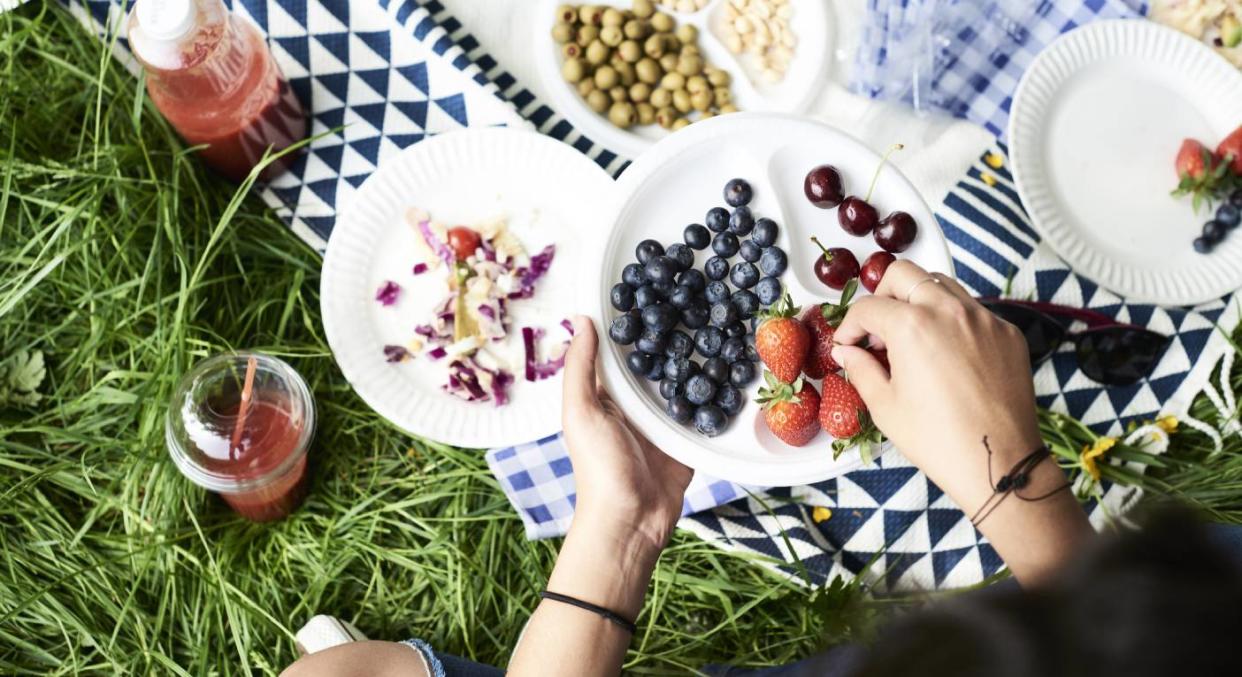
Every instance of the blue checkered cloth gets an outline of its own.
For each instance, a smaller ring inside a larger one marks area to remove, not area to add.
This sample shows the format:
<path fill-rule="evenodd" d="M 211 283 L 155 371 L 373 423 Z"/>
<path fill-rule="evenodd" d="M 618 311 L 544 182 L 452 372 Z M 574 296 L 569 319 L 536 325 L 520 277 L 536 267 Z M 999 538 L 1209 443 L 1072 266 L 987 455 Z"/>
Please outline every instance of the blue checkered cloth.
<path fill-rule="evenodd" d="M 1141 0 L 869 0 L 850 85 L 855 92 L 874 98 L 902 100 L 922 110 L 938 110 L 977 123 L 1004 140 L 1013 96 L 1020 78 L 1040 51 L 1066 31 L 1096 19 L 1134 18 L 1144 16 L 1147 4 Z"/>

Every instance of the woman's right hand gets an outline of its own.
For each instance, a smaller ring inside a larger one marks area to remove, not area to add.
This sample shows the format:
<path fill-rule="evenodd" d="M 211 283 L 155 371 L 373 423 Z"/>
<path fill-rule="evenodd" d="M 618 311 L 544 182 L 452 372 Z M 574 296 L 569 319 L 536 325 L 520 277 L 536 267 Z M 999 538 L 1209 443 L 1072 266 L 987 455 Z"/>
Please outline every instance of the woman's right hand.
<path fill-rule="evenodd" d="M 864 400 L 877 427 L 970 516 L 993 494 L 988 472 L 996 479 L 1041 445 L 1027 346 L 1020 330 L 992 314 L 951 278 L 942 274 L 931 274 L 905 260 L 892 263 L 874 295 L 857 299 L 833 337 L 838 344 L 833 353 Z M 1068 491 L 1036 504 L 1010 497 L 981 527 L 1016 573 L 1021 566 L 1012 561 L 1030 555 L 1042 560 L 1047 553 L 1004 552 L 1001 547 L 1010 535 L 995 533 L 999 525 L 1013 521 L 1015 513 L 1029 518 L 1052 509 L 1057 518 L 1071 521 L 1057 527 L 1076 537 L 1086 528 L 1085 516 Z M 1050 460 L 1043 461 L 1030 475 L 1031 484 L 1022 492 L 1030 497 L 1065 484 L 1065 474 Z M 890 369 L 886 369 L 874 355 L 858 345 L 866 338 L 873 346 L 886 348 Z M 1009 527 L 1026 528 L 1037 525 L 1021 520 Z M 994 454 L 990 459 L 982 440 L 986 438 Z"/>

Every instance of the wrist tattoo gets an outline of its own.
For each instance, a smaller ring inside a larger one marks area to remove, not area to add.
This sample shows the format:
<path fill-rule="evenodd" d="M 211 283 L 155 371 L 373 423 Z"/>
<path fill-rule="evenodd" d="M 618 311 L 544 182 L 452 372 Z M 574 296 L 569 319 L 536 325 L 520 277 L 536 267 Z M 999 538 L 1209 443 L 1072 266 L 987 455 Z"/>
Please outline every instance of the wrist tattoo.
<path fill-rule="evenodd" d="M 1051 452 L 1046 445 L 1042 445 L 1017 462 L 1009 471 L 997 480 L 993 480 L 991 460 L 993 454 L 986 435 L 982 439 L 987 455 L 988 483 L 994 492 L 970 518 L 972 525 L 977 527 L 1010 495 L 1016 496 L 1021 500 L 1030 502 L 1041 501 L 1071 487 L 1068 481 L 1045 493 L 1034 496 L 1025 495 L 1021 492 L 1028 485 L 1031 472 L 1044 460 L 1051 458 Z"/>

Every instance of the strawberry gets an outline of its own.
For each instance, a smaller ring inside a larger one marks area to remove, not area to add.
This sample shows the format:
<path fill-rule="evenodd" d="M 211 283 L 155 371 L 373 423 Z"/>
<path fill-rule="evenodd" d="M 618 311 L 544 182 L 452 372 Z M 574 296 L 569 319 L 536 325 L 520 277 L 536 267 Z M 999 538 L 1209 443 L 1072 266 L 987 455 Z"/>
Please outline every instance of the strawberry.
<path fill-rule="evenodd" d="M 1189 194 L 1192 198 L 1192 207 L 1196 212 L 1205 201 L 1210 202 L 1219 193 L 1226 189 L 1231 178 L 1228 174 L 1229 166 L 1198 141 L 1191 139 L 1185 139 L 1176 157 L 1175 165 L 1180 181 L 1172 195 L 1176 197 Z M 1231 141 L 1232 135 L 1220 144 L 1223 149 Z M 1235 144 L 1242 143 L 1242 136 L 1239 136 Z"/>
<path fill-rule="evenodd" d="M 1242 175 L 1242 126 L 1240 126 L 1221 141 L 1216 150 L 1216 156 L 1220 158 L 1224 164 L 1228 165 L 1233 173 L 1237 175 Z"/>
<path fill-rule="evenodd" d="M 796 317 L 800 309 L 793 305 L 787 290 L 778 302 L 774 304 L 761 315 L 762 320 L 755 330 L 755 345 L 760 358 L 780 382 L 791 383 L 798 378 L 810 345 L 810 336 L 808 330 Z"/>
<path fill-rule="evenodd" d="M 764 375 L 767 386 L 761 389 L 756 401 L 762 405 L 765 423 L 774 435 L 791 446 L 800 447 L 810 442 L 818 433 L 820 428 L 817 418 L 820 407 L 820 397 L 814 386 L 800 377 L 794 379 L 792 383 L 781 382 L 772 372 L 765 370 Z"/>
<path fill-rule="evenodd" d="M 865 465 L 871 462 L 872 454 L 883 440 L 881 433 L 872 424 L 867 407 L 852 384 L 839 374 L 829 373 L 824 377 L 818 415 L 819 425 L 835 439 L 832 445 L 834 461 L 847 449 L 857 445 Z"/>
<path fill-rule="evenodd" d="M 842 368 L 832 357 L 831 353 L 835 344 L 833 339 L 836 329 L 844 318 L 849 303 L 858 286 L 857 278 L 848 281 L 842 291 L 840 300 L 836 303 L 825 303 L 811 306 L 802 317 L 802 322 L 806 327 L 810 336 L 810 349 L 804 362 L 803 371 L 809 378 L 820 379 L 826 374 L 837 371 Z"/>

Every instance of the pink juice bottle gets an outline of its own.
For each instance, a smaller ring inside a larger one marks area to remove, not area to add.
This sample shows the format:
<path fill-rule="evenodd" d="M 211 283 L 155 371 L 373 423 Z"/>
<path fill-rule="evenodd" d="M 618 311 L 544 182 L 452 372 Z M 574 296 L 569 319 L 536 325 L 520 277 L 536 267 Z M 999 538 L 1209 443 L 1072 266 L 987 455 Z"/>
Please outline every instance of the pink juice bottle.
<path fill-rule="evenodd" d="M 306 137 L 307 123 L 303 109 L 276 64 L 261 34 L 252 24 L 230 13 L 221 0 L 138 0 L 128 18 L 128 35 L 133 52 L 147 71 L 147 91 L 153 102 L 188 144 L 208 146 L 197 153 L 213 169 L 232 180 L 242 181 L 270 148 L 275 153 Z M 288 167 L 289 155 L 266 168 L 261 176 L 268 180 Z"/>

